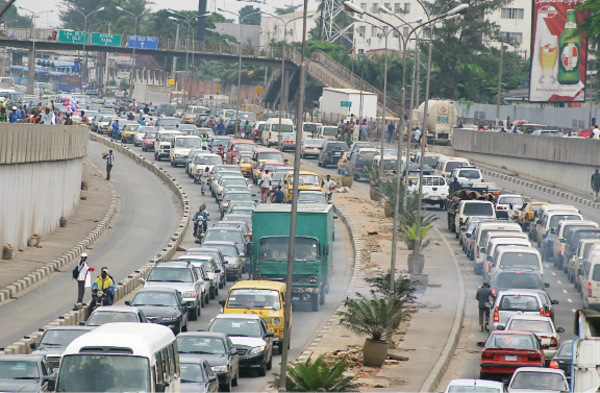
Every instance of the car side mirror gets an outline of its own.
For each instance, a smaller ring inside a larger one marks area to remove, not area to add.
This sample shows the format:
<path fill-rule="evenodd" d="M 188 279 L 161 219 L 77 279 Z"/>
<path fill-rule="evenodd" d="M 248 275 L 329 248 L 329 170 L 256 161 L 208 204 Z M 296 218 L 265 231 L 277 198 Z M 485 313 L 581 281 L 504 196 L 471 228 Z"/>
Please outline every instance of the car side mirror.
<path fill-rule="evenodd" d="M 244 253 L 240 253 L 239 256 L 243 258 L 247 257 L 246 256 L 246 254 Z"/>
<path fill-rule="evenodd" d="M 505 326 L 503 325 L 497 325 L 496 330 L 505 330 Z"/>
<path fill-rule="evenodd" d="M 557 300 L 552 300 L 551 303 L 553 305 L 558 305 L 559 303 L 559 301 Z"/>
<path fill-rule="evenodd" d="M 484 347 L 485 343 L 486 342 L 477 342 L 476 346 L 477 345 L 479 347 Z"/>
<path fill-rule="evenodd" d="M 79 324 L 81 326 L 85 326 L 85 321 L 80 321 Z"/>
<path fill-rule="evenodd" d="M 146 282 L 144 278 L 140 277 L 139 276 L 137 280 L 139 280 L 137 281 L 143 284 L 145 284 L 145 282 Z"/>
<path fill-rule="evenodd" d="M 271 330 L 269 330 L 267 331 L 265 336 L 268 337 L 274 337 L 274 332 Z"/>
<path fill-rule="evenodd" d="M 561 327 L 559 327 L 556 329 L 557 333 L 564 333 L 565 331 L 565 329 Z"/>
<path fill-rule="evenodd" d="M 32 350 L 37 348 L 38 346 L 39 345 L 35 342 L 31 342 L 33 343 L 30 343 L 30 349 L 32 349 Z"/>
<path fill-rule="evenodd" d="M 129 301 L 125 301 L 125 305 L 130 306 L 131 304 L 131 302 Z"/>
<path fill-rule="evenodd" d="M 549 288 L 550 287 L 550 283 L 546 282 L 545 281 L 544 286 L 545 288 Z"/>
<path fill-rule="evenodd" d="M 225 306 L 225 300 L 219 300 L 219 302 L 218 302 L 221 306 Z"/>

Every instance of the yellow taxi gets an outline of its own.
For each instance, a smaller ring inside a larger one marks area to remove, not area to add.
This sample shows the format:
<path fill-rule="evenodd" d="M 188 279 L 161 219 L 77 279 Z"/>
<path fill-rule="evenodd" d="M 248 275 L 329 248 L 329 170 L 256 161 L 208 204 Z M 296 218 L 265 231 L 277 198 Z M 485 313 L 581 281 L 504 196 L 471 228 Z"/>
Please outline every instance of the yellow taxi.
<path fill-rule="evenodd" d="M 240 154 L 234 158 L 236 164 L 241 167 L 240 168 L 242 173 L 244 177 L 249 177 L 251 176 L 252 168 L 252 154 L 251 154 L 243 153 L 245 154 Z"/>
<path fill-rule="evenodd" d="M 518 223 L 520 224 L 524 231 L 528 230 L 530 222 L 534 220 L 535 213 L 540 210 L 543 205 L 548 205 L 550 202 L 534 201 L 530 201 L 525 203 L 519 212 Z"/>
<path fill-rule="evenodd" d="M 122 143 L 133 143 L 134 141 L 135 133 L 137 130 L 141 125 L 138 123 L 128 123 L 123 126 L 123 129 L 121 135 Z"/>
<path fill-rule="evenodd" d="M 299 180 L 298 187 L 299 191 L 322 191 L 322 178 L 317 174 L 313 172 L 309 171 L 299 171 Z M 291 202 L 292 198 L 293 188 L 293 177 L 294 173 L 290 172 L 285 174 L 282 183 L 282 190 L 284 193 L 284 202 Z"/>
<path fill-rule="evenodd" d="M 339 160 L 337 164 L 337 173 L 343 175 L 344 175 L 348 174 L 349 168 L 350 157 L 352 153 L 352 151 L 346 151 Z"/>
<path fill-rule="evenodd" d="M 278 350 L 281 355 L 283 348 L 283 341 L 285 317 L 284 312 L 286 284 L 282 282 L 266 280 L 243 280 L 237 282 L 231 287 L 227 296 L 226 300 L 219 302 L 223 307 L 223 313 L 248 314 L 256 314 L 261 316 L 267 324 L 269 330 L 272 330 L 274 334 L 274 343 L 278 346 Z M 290 315 L 290 328 L 291 326 L 291 313 Z"/>

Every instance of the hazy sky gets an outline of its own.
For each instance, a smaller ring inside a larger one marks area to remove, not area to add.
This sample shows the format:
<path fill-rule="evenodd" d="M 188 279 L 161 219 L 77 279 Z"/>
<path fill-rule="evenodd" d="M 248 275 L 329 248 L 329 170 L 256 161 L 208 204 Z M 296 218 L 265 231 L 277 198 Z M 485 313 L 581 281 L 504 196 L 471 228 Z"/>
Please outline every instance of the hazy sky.
<path fill-rule="evenodd" d="M 51 13 L 48 12 L 40 14 L 35 20 L 35 27 L 43 28 L 59 26 L 60 22 L 58 16 L 58 10 L 62 9 L 63 2 L 59 0 L 17 0 L 13 6 L 21 6 L 37 13 L 50 10 L 55 10 Z M 302 4 L 302 0 L 264 0 L 260 3 L 253 1 L 223 0 L 208 0 L 208 11 L 215 11 L 218 7 L 236 12 L 241 8 L 247 5 L 260 6 L 261 9 L 271 12 L 276 8 Z M 154 0 L 150 1 L 152 10 L 167 8 L 177 10 L 197 10 L 198 4 L 198 0 Z M 318 0 L 309 0 L 309 10 L 313 10 L 317 8 Z M 31 15 L 27 12 L 19 9 L 19 13 L 23 15 Z M 227 17 L 231 17 L 231 15 L 223 14 Z"/>

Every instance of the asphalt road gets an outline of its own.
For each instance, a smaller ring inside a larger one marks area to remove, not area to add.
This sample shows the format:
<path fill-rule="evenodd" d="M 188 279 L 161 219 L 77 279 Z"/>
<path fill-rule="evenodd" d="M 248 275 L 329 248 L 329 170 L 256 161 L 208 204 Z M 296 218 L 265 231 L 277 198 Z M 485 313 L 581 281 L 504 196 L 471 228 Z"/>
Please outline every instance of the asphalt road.
<path fill-rule="evenodd" d="M 319 312 L 309 312 L 304 304 L 294 305 L 291 347 L 288 359 L 292 360 L 301 353 L 304 346 L 310 344 L 324 323 L 329 319 L 340 303 L 346 296 L 346 292 L 350 282 L 352 271 L 352 250 L 345 227 L 336 219 L 335 226 L 336 237 L 333 245 L 334 267 L 331 277 L 336 277 L 331 282 L 330 291 L 327 296 L 325 305 L 321 307 Z M 206 203 L 210 216 L 209 226 L 220 220 L 220 213 L 215 199 L 211 197 L 209 190 L 205 190 L 205 196 L 201 195 L 200 186 L 194 183 L 192 179 L 187 176 L 183 167 L 172 168 L 167 160 L 155 163 L 163 168 L 176 179 L 183 188 L 190 199 L 190 204 L 194 210 L 203 203 Z M 280 367 L 280 355 L 275 355 L 273 361 L 273 369 L 267 373 L 267 377 L 258 377 L 252 373 L 241 373 L 240 386 L 233 389 L 241 391 L 264 391 L 269 381 L 273 380 L 273 373 L 279 373 Z M 220 312 L 221 307 L 217 301 L 226 298 L 227 289 L 232 285 L 228 281 L 226 289 L 221 289 L 218 296 L 202 309 L 202 314 L 198 321 L 190 321 L 189 330 L 207 329 L 210 320 Z M 193 231 L 189 230 L 180 247 L 187 248 L 198 247 L 192 235 Z M 154 161 L 153 152 L 141 152 L 141 147 L 136 149 L 149 160 Z M 252 185 L 252 190 L 255 200 L 260 200 L 260 193 L 258 187 Z"/>
<path fill-rule="evenodd" d="M 107 266 L 112 275 L 117 281 L 133 272 L 155 256 L 158 251 L 167 244 L 169 237 L 176 229 L 179 222 L 173 194 L 157 177 L 117 152 L 111 180 L 117 188 L 120 195 L 119 212 L 112 224 L 112 228 L 93 245 L 94 249 L 88 252 L 90 265 L 96 268 Z M 72 309 L 77 297 L 77 286 L 71 275 L 71 266 L 53 274 L 48 278 L 20 295 L 17 299 L 0 307 L 0 325 L 2 329 L 0 336 L 0 348 L 9 345 L 53 320 Z M 97 167 L 103 168 L 105 164 L 100 154 L 107 148 L 99 143 L 89 142 L 88 157 Z M 85 299 L 89 301 L 90 293 L 88 288 Z"/>

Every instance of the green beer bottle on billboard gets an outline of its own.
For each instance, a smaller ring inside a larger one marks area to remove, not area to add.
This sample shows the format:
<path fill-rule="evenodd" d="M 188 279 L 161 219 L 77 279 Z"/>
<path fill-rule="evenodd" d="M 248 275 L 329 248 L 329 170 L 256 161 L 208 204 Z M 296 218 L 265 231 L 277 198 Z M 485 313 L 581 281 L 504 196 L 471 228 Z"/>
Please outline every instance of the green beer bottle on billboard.
<path fill-rule="evenodd" d="M 569 9 L 567 12 L 567 16 L 565 26 L 563 31 L 559 38 L 559 60 L 558 75 L 557 79 L 560 84 L 577 84 L 580 80 L 580 75 L 579 70 L 581 51 L 580 53 L 581 43 L 581 37 L 577 31 L 575 10 Z"/>

